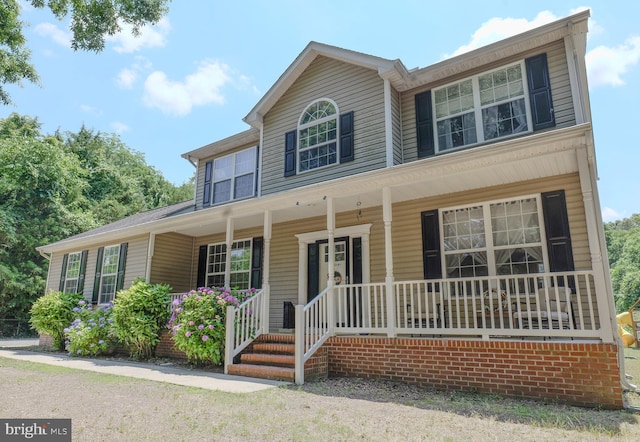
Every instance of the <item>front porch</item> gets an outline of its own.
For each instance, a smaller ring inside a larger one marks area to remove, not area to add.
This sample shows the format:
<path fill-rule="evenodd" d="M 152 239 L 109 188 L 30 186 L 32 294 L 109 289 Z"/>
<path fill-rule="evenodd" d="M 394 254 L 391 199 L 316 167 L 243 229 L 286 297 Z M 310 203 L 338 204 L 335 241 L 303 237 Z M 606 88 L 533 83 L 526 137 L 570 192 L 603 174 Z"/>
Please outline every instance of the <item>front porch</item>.
<path fill-rule="evenodd" d="M 293 335 L 272 336 L 264 328 L 263 290 L 237 309 L 230 307 L 227 313 L 227 358 L 225 372 L 255 376 L 260 372 L 269 377 L 268 368 L 261 364 L 254 372 L 243 361 L 260 359 L 254 355 L 241 361 L 237 358 L 251 342 L 277 342 L 293 347 L 293 357 L 280 357 L 284 362 L 277 370 L 279 378 L 302 383 L 306 377 L 328 376 L 367 377 L 399 381 L 441 388 L 499 394 L 514 397 L 557 400 L 561 402 L 590 407 L 622 408 L 622 396 L 616 344 L 603 342 L 595 295 L 593 272 L 578 271 L 559 274 L 542 274 L 458 280 L 405 281 L 392 283 L 389 291 L 385 283 L 355 284 L 335 286 L 324 291 L 308 304 L 295 306 L 296 327 Z"/>

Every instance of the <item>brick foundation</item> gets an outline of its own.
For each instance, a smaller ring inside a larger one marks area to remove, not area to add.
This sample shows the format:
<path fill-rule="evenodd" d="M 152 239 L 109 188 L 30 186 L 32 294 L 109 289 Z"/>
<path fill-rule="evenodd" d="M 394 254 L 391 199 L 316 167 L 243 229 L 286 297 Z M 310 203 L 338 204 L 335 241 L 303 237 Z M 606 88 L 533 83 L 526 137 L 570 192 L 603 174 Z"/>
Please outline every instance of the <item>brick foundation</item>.
<path fill-rule="evenodd" d="M 181 359 L 187 359 L 187 355 L 182 351 L 175 348 L 171 335 L 169 331 L 163 330 L 160 334 L 160 340 L 155 350 L 155 357 L 165 357 Z"/>
<path fill-rule="evenodd" d="M 304 371 L 304 376 L 305 382 L 328 377 L 329 363 L 328 355 L 329 351 L 327 346 L 322 346 L 305 362 Z"/>
<path fill-rule="evenodd" d="M 53 338 L 51 335 L 45 334 L 41 334 L 39 337 L 39 346 L 47 348 L 53 348 Z"/>
<path fill-rule="evenodd" d="M 616 345 L 611 344 L 535 342 L 525 341 L 477 341 L 438 339 L 389 338 L 376 337 L 332 337 L 327 342 L 329 375 L 387 379 L 438 388 L 496 394 L 518 398 L 537 399 L 549 399 L 572 405 L 613 409 L 623 409 L 623 404 Z"/>

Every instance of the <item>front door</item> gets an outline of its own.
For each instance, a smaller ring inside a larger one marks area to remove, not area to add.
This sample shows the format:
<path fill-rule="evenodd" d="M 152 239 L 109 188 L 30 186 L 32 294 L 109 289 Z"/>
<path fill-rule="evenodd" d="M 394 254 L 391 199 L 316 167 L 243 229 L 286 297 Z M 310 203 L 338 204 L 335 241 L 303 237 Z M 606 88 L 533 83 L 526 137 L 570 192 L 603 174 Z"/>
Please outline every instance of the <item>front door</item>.
<path fill-rule="evenodd" d="M 308 247 L 308 280 L 307 301 L 309 302 L 321 292 L 327 288 L 329 276 L 328 267 L 329 255 L 328 250 L 329 248 L 327 240 L 321 240 L 314 243 L 310 243 Z M 334 241 L 335 254 L 334 263 L 334 273 L 333 277 L 336 284 L 346 284 L 349 282 L 350 270 L 350 265 L 349 254 L 350 256 L 349 238 L 339 238 Z"/>

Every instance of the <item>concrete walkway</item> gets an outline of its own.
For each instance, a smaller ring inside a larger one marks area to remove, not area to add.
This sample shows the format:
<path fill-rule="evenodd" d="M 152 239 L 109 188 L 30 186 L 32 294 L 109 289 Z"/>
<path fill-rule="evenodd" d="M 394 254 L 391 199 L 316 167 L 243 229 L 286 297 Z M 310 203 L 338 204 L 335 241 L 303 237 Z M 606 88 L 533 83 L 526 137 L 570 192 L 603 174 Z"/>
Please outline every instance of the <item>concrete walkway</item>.
<path fill-rule="evenodd" d="M 15 348 L 9 348 L 8 341 L 0 341 L 0 350 L 0 358 L 7 358 L 83 370 L 174 384 L 233 393 L 249 393 L 288 384 L 284 382 L 228 375 L 184 368 L 168 365 L 157 365 L 150 363 L 142 363 L 97 359 L 73 358 L 66 355 L 41 353 Z"/>

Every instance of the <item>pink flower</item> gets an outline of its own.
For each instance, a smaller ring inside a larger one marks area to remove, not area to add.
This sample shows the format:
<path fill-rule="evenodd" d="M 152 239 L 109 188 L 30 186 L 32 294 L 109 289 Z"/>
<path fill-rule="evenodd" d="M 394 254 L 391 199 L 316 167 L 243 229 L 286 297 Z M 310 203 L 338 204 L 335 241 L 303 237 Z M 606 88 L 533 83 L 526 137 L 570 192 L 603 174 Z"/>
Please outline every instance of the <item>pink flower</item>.
<path fill-rule="evenodd" d="M 195 324 L 195 322 L 193 321 L 189 321 L 188 324 L 190 326 L 194 326 Z"/>
<path fill-rule="evenodd" d="M 212 324 L 211 324 L 207 327 L 211 330 L 215 329 L 214 328 L 214 325 Z"/>
<path fill-rule="evenodd" d="M 198 327 L 199 330 L 201 330 L 205 328 L 204 324 L 200 324 Z"/>
<path fill-rule="evenodd" d="M 190 337 L 192 333 L 189 331 L 188 330 L 185 334 L 185 335 L 188 339 Z"/>
<path fill-rule="evenodd" d="M 210 338 L 206 335 L 203 335 L 202 337 L 202 341 L 205 342 Z"/>

